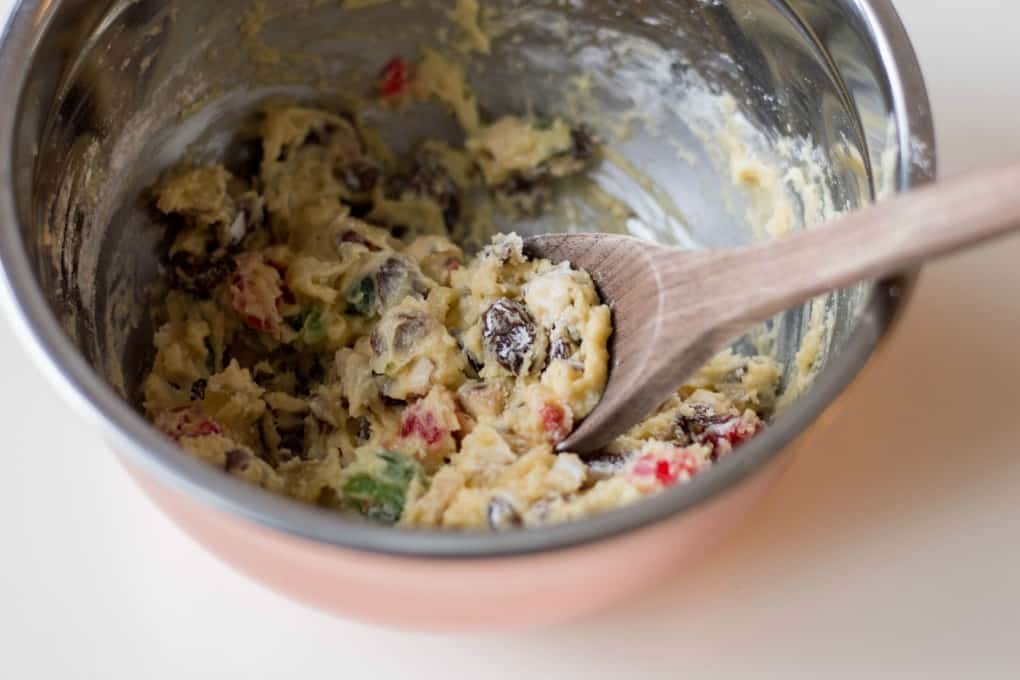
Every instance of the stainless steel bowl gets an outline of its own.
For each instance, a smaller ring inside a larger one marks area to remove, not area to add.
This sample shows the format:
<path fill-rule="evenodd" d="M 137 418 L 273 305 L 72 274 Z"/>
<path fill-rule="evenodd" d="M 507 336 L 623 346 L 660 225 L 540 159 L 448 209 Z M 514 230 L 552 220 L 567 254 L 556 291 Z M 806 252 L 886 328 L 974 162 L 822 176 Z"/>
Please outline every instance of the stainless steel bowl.
<path fill-rule="evenodd" d="M 364 84 L 395 51 L 411 57 L 441 29 L 456 39 L 458 28 L 449 22 L 449 2 L 369 3 L 362 9 L 344 9 L 337 3 L 271 1 L 254 7 L 248 0 L 115 0 L 21 0 L 5 26 L 0 56 L 0 248 L 6 308 L 35 356 L 59 389 L 93 419 L 128 464 L 159 487 L 263 529 L 344 551 L 459 560 L 533 554 L 591 545 L 705 508 L 762 471 L 830 405 L 863 367 L 906 300 L 909 276 L 837 294 L 827 301 L 836 321 L 825 338 L 824 364 L 809 388 L 755 440 L 692 483 L 628 508 L 567 525 L 507 534 L 412 533 L 366 525 L 264 493 L 185 456 L 144 421 L 136 404 L 140 382 L 151 354 L 144 287 L 159 274 L 159 233 L 149 225 L 141 189 L 188 148 L 198 156 L 242 153 L 231 133 L 243 113 L 268 94 L 280 94 L 331 101 L 364 90 Z M 712 246 L 740 243 L 756 236 L 742 217 L 746 199 L 702 128 L 717 112 L 677 105 L 695 80 L 736 103 L 731 114 L 749 122 L 768 144 L 781 138 L 809 140 L 824 171 L 815 177 L 835 209 L 850 209 L 889 191 L 902 191 L 934 177 L 933 124 L 921 74 L 903 28 L 888 0 L 595 0 L 522 2 L 493 0 L 483 20 L 501 32 L 489 55 L 472 55 L 470 74 L 484 111 L 519 112 L 532 107 L 550 113 L 599 110 L 598 121 L 618 152 L 657 184 L 657 194 L 610 163 L 598 174 L 601 185 L 632 200 L 642 217 L 635 229 L 655 239 Z M 805 328 L 805 310 L 795 310 L 776 320 L 778 357 L 790 364 Z M 425 130 L 455 134 L 445 115 L 424 110 L 397 145 Z M 628 139 L 616 140 L 609 129 L 629 110 L 642 114 Z M 590 102 L 578 104 L 565 85 L 590 75 Z M 785 171 L 810 171 L 803 156 L 779 159 Z M 799 204 L 798 222 L 808 225 L 818 217 Z M 681 211 L 660 210 L 664 196 Z M 524 229 L 550 228 L 537 221 Z"/>

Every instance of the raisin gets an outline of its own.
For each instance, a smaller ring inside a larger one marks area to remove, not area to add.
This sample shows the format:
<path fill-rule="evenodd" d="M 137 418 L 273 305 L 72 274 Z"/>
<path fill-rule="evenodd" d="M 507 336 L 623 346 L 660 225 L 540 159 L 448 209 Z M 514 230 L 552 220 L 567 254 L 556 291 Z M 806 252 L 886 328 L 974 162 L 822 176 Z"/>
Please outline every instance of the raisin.
<path fill-rule="evenodd" d="M 372 426 L 366 417 L 359 417 L 356 421 L 357 428 L 356 435 L 358 441 L 363 443 L 369 441 L 372 435 Z"/>
<path fill-rule="evenodd" d="M 363 159 L 355 159 L 337 168 L 336 175 L 351 191 L 357 194 L 364 194 L 372 191 L 380 180 L 382 173 L 379 167 L 370 161 Z"/>
<path fill-rule="evenodd" d="M 381 357 L 387 350 L 387 343 L 381 328 L 377 326 L 370 335 L 370 345 L 374 355 L 377 357 Z"/>
<path fill-rule="evenodd" d="M 505 530 L 522 526 L 522 520 L 520 515 L 511 502 L 502 496 L 494 496 L 490 501 L 487 510 L 487 520 L 491 529 L 497 531 Z"/>
<path fill-rule="evenodd" d="M 429 326 L 428 320 L 421 316 L 409 315 L 401 315 L 402 321 L 395 327 L 393 337 L 393 345 L 396 352 L 404 353 L 411 349 L 416 342 L 424 337 L 427 333 Z"/>
<path fill-rule="evenodd" d="M 363 236 L 359 233 L 353 230 L 348 230 L 341 233 L 337 239 L 338 243 L 353 243 L 363 245 L 371 252 L 378 252 L 380 248 L 371 243 Z"/>
<path fill-rule="evenodd" d="M 191 397 L 192 401 L 199 401 L 204 399 L 207 386 L 207 379 L 198 379 L 192 384 L 191 391 Z"/>
<path fill-rule="evenodd" d="M 425 284 L 420 275 L 410 263 L 400 257 L 389 257 L 380 266 L 375 276 L 379 298 L 383 305 L 388 306 L 399 302 L 408 295 L 422 299 L 427 291 Z"/>
<path fill-rule="evenodd" d="M 233 449 L 226 452 L 224 468 L 227 472 L 242 471 L 246 470 L 250 464 L 251 456 L 249 453 L 241 449 Z"/>
<path fill-rule="evenodd" d="M 516 375 L 520 373 L 528 356 L 532 351 L 537 339 L 537 325 L 527 308 L 522 303 L 503 298 L 492 304 L 483 316 L 483 341 L 486 349 L 502 367 Z"/>
<path fill-rule="evenodd" d="M 576 351 L 576 347 L 572 341 L 568 338 L 563 336 L 559 336 L 552 340 L 550 347 L 550 356 L 552 360 L 561 359 L 569 359 Z"/>
<path fill-rule="evenodd" d="M 705 441 L 706 432 L 710 426 L 725 422 L 730 416 L 721 416 L 717 414 L 706 404 L 693 404 L 693 413 L 690 417 L 682 414 L 677 415 L 675 427 L 676 438 L 682 442 L 687 441 L 701 444 Z"/>
<path fill-rule="evenodd" d="M 279 433 L 281 441 L 279 447 L 281 454 L 285 457 L 284 451 L 289 452 L 290 458 L 295 457 L 304 458 L 305 450 L 305 431 L 304 424 L 302 423 L 292 429 L 286 430 L 281 430 Z"/>
<path fill-rule="evenodd" d="M 201 258 L 187 252 L 180 252 L 173 255 L 170 260 L 173 269 L 171 273 L 172 284 L 200 297 L 206 297 L 234 272 L 235 262 L 233 258 L 227 257 Z"/>
<path fill-rule="evenodd" d="M 474 353 L 467 349 L 461 344 L 460 347 L 468 362 L 472 370 L 478 375 L 484 366 L 484 364 Z"/>
<path fill-rule="evenodd" d="M 587 161 L 592 159 L 596 153 L 597 145 L 597 141 L 589 128 L 585 126 L 579 126 L 571 130 L 571 155 L 576 159 L 580 161 Z"/>
<path fill-rule="evenodd" d="M 330 140 L 338 131 L 338 127 L 333 122 L 327 122 L 320 126 L 310 129 L 302 143 L 301 146 L 314 145 L 320 145 L 324 146 L 328 144 Z"/>

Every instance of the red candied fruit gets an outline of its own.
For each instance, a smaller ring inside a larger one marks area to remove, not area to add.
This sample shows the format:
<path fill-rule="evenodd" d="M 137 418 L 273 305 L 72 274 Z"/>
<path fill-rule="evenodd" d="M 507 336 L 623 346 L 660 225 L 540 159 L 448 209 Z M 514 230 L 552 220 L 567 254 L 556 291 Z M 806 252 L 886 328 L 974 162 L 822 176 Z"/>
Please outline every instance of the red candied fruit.
<path fill-rule="evenodd" d="M 635 463 L 632 473 L 638 477 L 652 477 L 663 486 L 670 486 L 676 484 L 683 475 L 689 480 L 699 472 L 701 466 L 694 454 L 683 450 L 676 450 L 666 459 L 660 458 L 654 453 L 646 453 Z"/>
<path fill-rule="evenodd" d="M 405 412 L 401 426 L 400 437 L 407 438 L 413 436 L 418 436 L 430 446 L 439 442 L 443 437 L 444 433 L 442 428 L 437 423 L 431 411 L 412 407 Z"/>
<path fill-rule="evenodd" d="M 178 440 L 185 437 L 200 437 L 221 434 L 222 430 L 218 423 L 204 416 L 198 409 L 188 406 L 165 412 L 159 415 L 155 421 L 158 428 L 173 439 Z"/>
<path fill-rule="evenodd" d="M 399 55 L 389 61 L 382 69 L 379 80 L 379 91 L 382 99 L 390 99 L 399 96 L 405 91 L 411 80 L 412 69 Z"/>
<path fill-rule="evenodd" d="M 272 332 L 272 324 L 268 321 L 253 315 L 245 315 L 243 319 L 246 325 L 252 329 L 264 332 Z"/>
<path fill-rule="evenodd" d="M 549 440 L 555 443 L 563 440 L 568 434 L 565 421 L 566 415 L 562 408 L 554 404 L 546 403 L 539 410 L 539 416 L 544 430 L 547 434 Z"/>
<path fill-rule="evenodd" d="M 727 451 L 720 451 L 720 446 L 724 441 L 729 445 L 724 449 L 731 450 L 754 436 L 762 428 L 758 424 L 746 424 L 739 417 L 733 417 L 720 423 L 714 424 L 707 428 L 704 435 L 706 443 L 712 447 L 712 460 L 716 460 L 720 454 Z"/>
<path fill-rule="evenodd" d="M 670 485 L 676 482 L 677 477 L 671 469 L 669 462 L 664 460 L 661 460 L 657 462 L 655 469 L 655 475 L 657 480 L 664 485 Z"/>

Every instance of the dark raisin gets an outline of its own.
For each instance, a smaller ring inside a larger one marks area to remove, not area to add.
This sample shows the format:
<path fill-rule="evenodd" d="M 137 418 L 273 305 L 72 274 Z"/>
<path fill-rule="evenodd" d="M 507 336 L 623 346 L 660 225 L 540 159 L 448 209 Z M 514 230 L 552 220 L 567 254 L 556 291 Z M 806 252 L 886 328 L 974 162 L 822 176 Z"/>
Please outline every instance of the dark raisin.
<path fill-rule="evenodd" d="M 204 399 L 207 386 L 207 379 L 198 379 L 192 384 L 191 391 L 191 399 L 194 401 L 199 401 Z"/>
<path fill-rule="evenodd" d="M 519 374 L 526 358 L 533 348 L 537 338 L 537 326 L 526 306 L 522 303 L 503 298 L 492 304 L 483 316 L 483 342 L 487 352 L 494 356 L 498 363 L 512 373 Z"/>
<path fill-rule="evenodd" d="M 293 428 L 279 431 L 280 439 L 279 449 L 282 457 L 286 459 L 296 457 L 303 458 L 305 453 L 305 431 L 304 424 L 302 423 Z"/>
<path fill-rule="evenodd" d="M 226 279 L 234 271 L 235 265 L 234 259 L 229 257 L 209 258 L 201 258 L 187 252 L 178 252 L 172 256 L 170 261 L 173 268 L 171 275 L 172 285 L 202 297 L 206 297 Z"/>
<path fill-rule="evenodd" d="M 334 134 L 338 131 L 338 127 L 333 122 L 328 122 L 320 127 L 313 127 L 307 134 L 301 145 L 303 146 L 312 145 L 326 145 Z"/>
<path fill-rule="evenodd" d="M 401 258 L 395 257 L 390 257 L 383 262 L 376 274 L 376 283 L 380 301 L 387 306 L 398 303 L 405 297 L 409 295 L 419 298 L 423 298 L 427 290 L 424 281 L 413 265 Z"/>
<path fill-rule="evenodd" d="M 375 164 L 365 159 L 356 159 L 345 164 L 336 169 L 336 176 L 353 192 L 359 194 L 371 192 L 379 181 L 382 175 L 381 169 Z"/>
<path fill-rule="evenodd" d="M 692 408 L 693 414 L 689 416 L 678 414 L 676 419 L 675 430 L 676 438 L 680 441 L 685 442 L 704 443 L 706 430 L 713 425 L 724 422 L 730 417 L 723 415 L 718 415 L 707 404 L 694 404 Z"/>
<path fill-rule="evenodd" d="M 571 130 L 571 154 L 576 160 L 587 161 L 593 158 L 597 149 L 597 142 L 590 129 L 585 126 L 579 126 Z"/>
<path fill-rule="evenodd" d="M 356 436 L 359 442 L 366 442 L 370 440 L 372 435 L 372 427 L 367 418 L 360 417 L 356 420 L 357 428 L 357 432 Z"/>
<path fill-rule="evenodd" d="M 407 405 L 407 401 L 390 397 L 384 394 L 382 396 L 382 400 L 385 405 L 389 407 L 402 407 Z"/>
<path fill-rule="evenodd" d="M 415 343 L 424 337 L 427 333 L 429 326 L 428 320 L 420 316 L 406 314 L 401 316 L 401 320 L 394 329 L 393 339 L 394 349 L 397 352 L 404 353 L 411 349 Z"/>
<path fill-rule="evenodd" d="M 239 136 L 228 145 L 224 152 L 224 165 L 231 173 L 239 177 L 249 178 L 258 176 L 261 167 L 263 156 L 263 146 L 261 140 L 257 138 Z"/>
<path fill-rule="evenodd" d="M 224 468 L 227 472 L 242 471 L 246 470 L 250 463 L 251 457 L 249 453 L 241 449 L 233 449 L 226 452 Z"/>
<path fill-rule="evenodd" d="M 567 337 L 560 336 L 552 340 L 550 347 L 550 357 L 553 359 L 569 359 L 574 353 L 576 349 L 571 341 Z"/>
<path fill-rule="evenodd" d="M 472 370 L 477 374 L 481 371 L 484 365 L 483 361 L 477 357 L 474 353 L 467 349 L 458 340 L 458 343 Z"/>
<path fill-rule="evenodd" d="M 380 328 L 376 327 L 373 331 L 370 337 L 370 345 L 376 357 L 381 357 L 386 352 L 387 348 L 386 338 L 384 338 Z"/>
<path fill-rule="evenodd" d="M 378 252 L 380 248 L 371 243 L 363 236 L 359 233 L 353 230 L 346 230 L 339 235 L 338 242 L 343 243 L 353 243 L 362 245 L 372 252 Z"/>
<path fill-rule="evenodd" d="M 502 496 L 494 496 L 490 501 L 487 510 L 487 520 L 490 528 L 496 531 L 500 531 L 515 528 L 522 526 L 522 519 L 519 513 L 510 501 Z"/>
<path fill-rule="evenodd" d="M 261 387 L 264 387 L 276 376 L 272 370 L 268 370 L 261 364 L 252 370 L 253 381 Z"/>

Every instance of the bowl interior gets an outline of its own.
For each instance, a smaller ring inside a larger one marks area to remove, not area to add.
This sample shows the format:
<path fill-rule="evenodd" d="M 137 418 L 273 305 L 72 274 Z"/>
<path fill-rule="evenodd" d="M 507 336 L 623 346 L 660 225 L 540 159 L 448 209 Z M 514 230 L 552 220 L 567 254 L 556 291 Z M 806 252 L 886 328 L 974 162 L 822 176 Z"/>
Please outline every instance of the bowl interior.
<path fill-rule="evenodd" d="M 431 46 L 463 64 L 484 116 L 521 113 L 559 115 L 591 125 L 610 150 L 584 190 L 566 194 L 550 216 L 513 224 L 519 232 L 615 230 L 691 248 L 736 245 L 810 226 L 867 202 L 886 188 L 899 186 L 901 140 L 888 76 L 852 2 L 745 0 L 545 1 L 486 0 L 473 20 L 473 0 L 452 2 L 353 0 L 343 3 L 231 0 L 209 3 L 196 0 L 69 0 L 41 10 L 38 39 L 18 101 L 13 153 L 16 206 L 25 247 L 50 307 L 82 355 L 117 392 L 136 407 L 151 355 L 151 284 L 160 277 L 161 231 L 153 222 L 143 189 L 181 157 L 244 159 L 244 121 L 267 97 L 287 97 L 339 108 L 361 107 L 398 151 L 429 135 L 457 140 L 460 133 L 449 113 L 430 103 L 400 113 L 371 106 L 371 84 L 384 63 L 397 53 L 411 60 Z M 861 285 L 787 312 L 741 341 L 741 347 L 769 351 L 785 366 L 790 405 L 811 376 L 839 358 L 875 286 Z M 818 356 L 797 355 L 812 332 L 820 339 Z"/>

